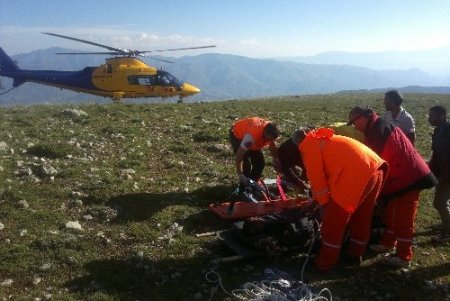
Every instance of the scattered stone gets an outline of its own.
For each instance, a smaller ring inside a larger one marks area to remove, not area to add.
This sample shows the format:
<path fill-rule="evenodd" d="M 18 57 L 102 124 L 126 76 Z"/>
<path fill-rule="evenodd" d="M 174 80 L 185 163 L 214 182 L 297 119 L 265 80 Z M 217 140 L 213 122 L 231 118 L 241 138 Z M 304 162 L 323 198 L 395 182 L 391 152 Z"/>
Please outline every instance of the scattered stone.
<path fill-rule="evenodd" d="M 18 203 L 20 207 L 25 209 L 29 208 L 29 205 L 27 201 L 25 200 L 19 200 Z"/>
<path fill-rule="evenodd" d="M 123 179 L 128 180 L 134 179 L 132 175 L 136 175 L 134 174 L 136 173 L 134 169 L 123 169 L 120 171 L 120 175 Z"/>
<path fill-rule="evenodd" d="M 46 264 L 42 264 L 39 269 L 41 271 L 46 271 L 50 269 L 51 268 L 51 264 L 49 263 L 44 263 Z"/>
<path fill-rule="evenodd" d="M 81 110 L 75 109 L 66 109 L 61 112 L 62 115 L 75 119 L 85 118 L 88 117 L 88 114 L 85 112 Z"/>
<path fill-rule="evenodd" d="M 43 279 L 37 276 L 36 275 L 33 279 L 32 283 L 34 284 L 32 285 L 38 285 L 42 280 Z"/>
<path fill-rule="evenodd" d="M 73 206 L 78 207 L 82 207 L 83 205 L 83 201 L 79 199 L 75 199 L 77 200 L 72 201 Z"/>
<path fill-rule="evenodd" d="M 6 279 L 1 283 L 0 284 L 2 286 L 11 286 L 14 281 L 11 279 Z"/>
<path fill-rule="evenodd" d="M 38 172 L 39 176 L 44 177 L 49 177 L 54 176 L 59 173 L 58 172 L 55 168 L 49 165 L 41 165 Z"/>
<path fill-rule="evenodd" d="M 26 229 L 21 229 L 23 230 L 20 230 L 19 234 L 22 238 L 23 237 L 27 234 L 27 230 Z"/>
<path fill-rule="evenodd" d="M 68 258 L 67 256 L 67 262 L 71 265 L 76 265 L 78 264 L 78 260 L 73 256 L 69 256 Z"/>
<path fill-rule="evenodd" d="M 23 167 L 25 168 L 21 168 L 15 172 L 14 173 L 15 175 L 20 176 L 32 176 L 33 174 L 32 169 L 28 167 Z"/>
<path fill-rule="evenodd" d="M 88 221 L 93 219 L 92 215 L 91 215 L 87 214 L 89 215 L 84 215 L 83 218 L 84 220 Z"/>
<path fill-rule="evenodd" d="M 70 221 L 66 223 L 65 227 L 69 229 L 79 230 L 82 231 L 84 230 L 78 221 Z"/>
<path fill-rule="evenodd" d="M 83 193 L 76 191 L 71 191 L 71 196 L 75 198 L 79 198 L 84 196 Z"/>
<path fill-rule="evenodd" d="M 112 208 L 108 207 L 95 207 L 97 208 L 92 208 L 88 210 L 87 214 L 89 214 L 96 218 L 100 220 L 107 221 L 107 222 L 117 217 L 118 213 L 118 211 Z"/>
<path fill-rule="evenodd" d="M 5 229 L 5 228 L 4 224 L 0 222 L 0 231 L 4 229 Z"/>
<path fill-rule="evenodd" d="M 0 141 L 0 152 L 4 152 L 8 151 L 8 144 L 7 146 L 6 142 L 2 141 Z"/>

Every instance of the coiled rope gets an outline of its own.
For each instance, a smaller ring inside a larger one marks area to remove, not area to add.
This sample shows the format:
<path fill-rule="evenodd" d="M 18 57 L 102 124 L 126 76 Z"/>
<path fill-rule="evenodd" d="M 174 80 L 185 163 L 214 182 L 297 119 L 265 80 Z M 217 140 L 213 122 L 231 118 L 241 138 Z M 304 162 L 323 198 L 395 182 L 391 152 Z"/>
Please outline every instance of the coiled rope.
<path fill-rule="evenodd" d="M 208 301 L 211 301 L 214 295 L 219 288 L 227 295 L 243 301 L 332 301 L 332 292 L 327 288 L 322 289 L 319 293 L 314 293 L 308 285 L 303 280 L 303 275 L 315 241 L 316 235 L 313 235 L 313 238 L 310 247 L 308 251 L 308 255 L 302 267 L 300 281 L 291 281 L 284 279 L 277 273 L 270 269 L 265 269 L 264 273 L 272 278 L 278 278 L 274 280 L 263 280 L 259 282 L 255 281 L 245 283 L 242 288 L 231 291 L 231 293 L 224 288 L 220 274 L 215 271 L 210 271 L 206 273 L 205 277 L 208 282 L 215 284 L 211 291 Z"/>

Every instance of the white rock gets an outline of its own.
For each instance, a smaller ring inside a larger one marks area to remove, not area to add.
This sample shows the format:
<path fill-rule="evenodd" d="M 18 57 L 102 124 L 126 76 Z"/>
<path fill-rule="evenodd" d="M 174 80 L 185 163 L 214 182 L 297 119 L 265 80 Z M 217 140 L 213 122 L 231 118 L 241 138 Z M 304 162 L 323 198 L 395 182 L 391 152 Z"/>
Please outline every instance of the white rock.
<path fill-rule="evenodd" d="M 22 200 L 18 201 L 18 203 L 21 207 L 26 209 L 27 207 L 28 209 L 29 205 L 27 201 L 25 200 Z"/>
<path fill-rule="evenodd" d="M 5 228 L 4 224 L 0 222 L 0 231 L 4 229 L 5 229 Z"/>
<path fill-rule="evenodd" d="M 11 283 L 15 282 L 11 279 L 5 279 L 0 285 L 5 286 L 9 286 L 13 284 Z"/>
<path fill-rule="evenodd" d="M 51 264 L 49 263 L 44 263 L 46 264 L 42 264 L 39 269 L 41 271 L 46 271 L 50 269 L 51 268 Z"/>
<path fill-rule="evenodd" d="M 88 117 L 88 114 L 85 112 L 81 110 L 73 109 L 66 109 L 62 111 L 62 114 L 72 118 L 75 118 Z"/>
<path fill-rule="evenodd" d="M 0 141 L 0 151 L 4 152 L 8 150 L 8 144 L 7 146 L 6 142 L 2 141 Z"/>
<path fill-rule="evenodd" d="M 33 285 L 38 285 L 41 281 L 42 279 L 41 278 L 36 276 L 33 280 L 33 282 L 32 280 Z"/>
<path fill-rule="evenodd" d="M 84 230 L 78 221 L 70 221 L 66 223 L 65 227 L 69 229 L 82 230 L 80 231 Z"/>
<path fill-rule="evenodd" d="M 88 221 L 93 219 L 92 215 L 84 215 L 83 218 L 84 219 Z"/>
<path fill-rule="evenodd" d="M 19 234 L 22 238 L 24 236 L 27 234 L 27 230 L 26 229 L 22 229 Z"/>

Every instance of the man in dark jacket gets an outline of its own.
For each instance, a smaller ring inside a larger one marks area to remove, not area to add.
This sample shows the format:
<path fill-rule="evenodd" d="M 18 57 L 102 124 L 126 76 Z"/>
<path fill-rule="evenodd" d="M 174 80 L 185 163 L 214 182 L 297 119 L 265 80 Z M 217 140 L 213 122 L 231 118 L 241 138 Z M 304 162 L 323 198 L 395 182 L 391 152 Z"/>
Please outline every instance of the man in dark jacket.
<path fill-rule="evenodd" d="M 436 242 L 441 242 L 450 241 L 450 121 L 447 120 L 445 107 L 437 105 L 439 106 L 434 106 L 429 109 L 428 121 L 431 126 L 435 127 L 432 137 L 432 155 L 428 164 L 433 172 L 438 178 L 438 183 L 436 187 L 433 204 L 439 213 L 442 223 L 441 234 L 437 237 L 431 238 Z"/>
<path fill-rule="evenodd" d="M 385 213 L 386 230 L 383 234 L 380 244 L 369 246 L 373 250 L 380 253 L 386 253 L 396 248 L 396 253 L 392 256 L 386 256 L 383 261 L 388 264 L 398 266 L 408 266 L 413 257 L 412 244 L 414 232 L 414 222 L 417 211 L 420 191 L 435 186 L 437 181 L 427 164 L 401 129 L 395 125 L 378 116 L 371 108 L 356 107 L 351 110 L 348 124 L 352 124 L 365 135 L 364 143 L 377 153 L 383 159 L 389 164 L 389 171 L 386 182 L 380 195 L 384 199 L 388 201 Z"/>

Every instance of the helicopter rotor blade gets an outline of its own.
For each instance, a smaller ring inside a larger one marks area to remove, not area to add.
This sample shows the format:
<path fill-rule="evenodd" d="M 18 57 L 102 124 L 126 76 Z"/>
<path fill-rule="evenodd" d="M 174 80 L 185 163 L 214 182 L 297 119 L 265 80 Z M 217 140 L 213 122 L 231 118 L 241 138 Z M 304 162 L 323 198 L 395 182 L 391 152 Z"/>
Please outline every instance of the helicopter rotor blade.
<path fill-rule="evenodd" d="M 172 51 L 191 50 L 196 49 L 213 48 L 217 46 L 215 45 L 208 45 L 206 46 L 189 47 L 181 48 L 163 49 L 156 50 L 152 50 L 140 51 L 142 53 L 161 52 Z"/>
<path fill-rule="evenodd" d="M 120 49 L 105 45 L 89 41 L 81 39 L 71 37 L 63 35 L 52 33 L 47 32 L 43 32 L 41 33 L 45 34 L 58 37 L 67 39 L 84 43 L 96 46 L 107 49 L 113 51 L 122 52 L 120 53 L 124 52 Z"/>
<path fill-rule="evenodd" d="M 152 57 L 144 55 L 140 55 L 142 56 L 153 60 L 160 61 L 168 63 L 173 63 L 175 62 L 163 59 Z"/>
<path fill-rule="evenodd" d="M 65 52 L 61 53 L 61 52 L 55 54 L 62 55 L 98 55 L 122 55 L 125 53 L 121 52 L 117 52 L 118 51 L 114 52 Z"/>

